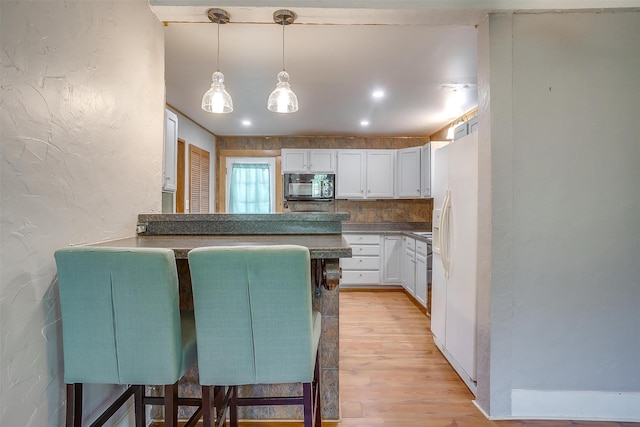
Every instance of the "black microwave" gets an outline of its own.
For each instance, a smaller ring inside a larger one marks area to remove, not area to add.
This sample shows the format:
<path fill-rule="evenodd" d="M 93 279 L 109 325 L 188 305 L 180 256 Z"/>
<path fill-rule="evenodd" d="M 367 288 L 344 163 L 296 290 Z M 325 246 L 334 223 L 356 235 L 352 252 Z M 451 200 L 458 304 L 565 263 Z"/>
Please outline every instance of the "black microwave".
<path fill-rule="evenodd" d="M 284 199 L 288 201 L 330 201 L 334 199 L 334 186 L 335 174 L 284 174 L 283 178 L 284 184 Z"/>

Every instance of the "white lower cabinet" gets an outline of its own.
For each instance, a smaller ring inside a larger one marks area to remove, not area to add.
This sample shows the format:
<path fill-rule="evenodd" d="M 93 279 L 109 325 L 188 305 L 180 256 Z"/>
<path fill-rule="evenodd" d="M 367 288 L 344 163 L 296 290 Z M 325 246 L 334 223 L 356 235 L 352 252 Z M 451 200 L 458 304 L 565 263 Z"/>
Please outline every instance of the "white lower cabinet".
<path fill-rule="evenodd" d="M 403 237 L 404 245 L 404 251 L 402 267 L 402 284 L 405 290 L 412 295 L 415 295 L 415 257 L 416 253 L 415 251 L 416 239 L 405 236 Z"/>
<path fill-rule="evenodd" d="M 428 280 L 428 245 L 426 241 L 416 239 L 406 236 L 402 237 L 404 244 L 403 248 L 402 267 L 401 275 L 402 277 L 402 284 L 405 290 L 409 293 L 422 305 L 426 308 L 427 304 Z"/>
<path fill-rule="evenodd" d="M 343 236 L 352 248 L 352 258 L 340 258 L 340 265 L 342 269 L 341 285 L 348 287 L 371 287 L 402 284 L 403 288 L 426 308 L 427 302 L 427 242 L 397 233 L 371 234 L 343 233 Z"/>
<path fill-rule="evenodd" d="M 428 277 L 427 278 L 428 268 L 427 260 L 428 248 L 427 242 L 416 240 L 415 265 L 415 292 L 414 296 L 426 309 L 427 303 Z"/>
<path fill-rule="evenodd" d="M 382 267 L 383 283 L 388 284 L 397 283 L 401 283 L 402 257 L 403 247 L 401 234 L 389 234 L 383 236 L 383 263 Z"/>
<path fill-rule="evenodd" d="M 343 236 L 352 249 L 352 258 L 341 258 L 340 263 L 342 270 L 342 275 L 341 284 L 346 286 L 353 285 L 376 285 L 380 283 L 380 235 L 374 234 L 345 234 Z"/>

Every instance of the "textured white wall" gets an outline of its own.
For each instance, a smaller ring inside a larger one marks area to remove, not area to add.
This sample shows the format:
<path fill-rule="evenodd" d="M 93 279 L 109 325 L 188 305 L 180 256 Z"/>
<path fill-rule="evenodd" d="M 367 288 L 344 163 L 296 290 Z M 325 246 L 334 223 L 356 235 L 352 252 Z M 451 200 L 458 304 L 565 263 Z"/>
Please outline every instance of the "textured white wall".
<path fill-rule="evenodd" d="M 87 243 L 134 235 L 137 213 L 160 211 L 164 98 L 164 61 L 162 25 L 150 11 L 146 0 L 114 1 L 17 2 L 5 0 L 0 2 L 2 79 L 1 118 L 1 211 L 0 354 L 1 390 L 0 425 L 10 427 L 63 425 L 63 389 L 60 316 L 55 278 L 54 250 L 67 245 Z M 89 411 L 105 398 L 103 389 L 90 389 Z"/>
<path fill-rule="evenodd" d="M 490 101 L 480 106 L 480 114 L 490 114 L 480 141 L 490 145 L 490 156 L 481 156 L 481 170 L 490 170 L 490 188 L 491 219 L 490 236 L 491 266 L 480 273 L 479 405 L 493 417 L 524 417 L 640 420 L 640 244 L 640 115 L 640 47 L 640 12 L 588 13 L 492 15 L 481 39 L 480 82 L 490 85 Z"/>

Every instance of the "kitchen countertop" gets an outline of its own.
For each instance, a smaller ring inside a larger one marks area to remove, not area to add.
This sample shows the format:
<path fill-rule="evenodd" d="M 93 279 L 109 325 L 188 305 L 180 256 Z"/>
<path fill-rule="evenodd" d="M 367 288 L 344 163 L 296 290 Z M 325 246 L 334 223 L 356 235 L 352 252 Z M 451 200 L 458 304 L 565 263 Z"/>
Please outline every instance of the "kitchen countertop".
<path fill-rule="evenodd" d="M 382 235 L 387 234 L 402 234 L 422 241 L 431 242 L 431 237 L 415 233 L 430 232 L 431 230 L 431 223 L 425 222 L 413 222 L 391 223 L 387 222 L 375 223 L 355 223 L 343 222 L 342 225 L 343 233 L 374 234 L 378 234 Z"/>
<path fill-rule="evenodd" d="M 276 234 L 285 235 L 339 234 L 342 230 L 342 222 L 349 219 L 349 214 L 342 212 L 327 213 L 323 212 L 315 213 L 284 213 L 262 214 L 231 214 L 223 213 L 201 214 L 138 214 L 138 235 L 150 236 L 155 235 L 272 235 Z"/>
<path fill-rule="evenodd" d="M 288 244 L 304 246 L 309 248 L 311 259 L 323 259 L 348 258 L 352 256 L 350 247 L 343 238 L 341 234 L 328 234 L 320 235 L 313 234 L 309 235 L 173 235 L 139 236 L 115 240 L 92 245 L 93 246 L 140 247 L 150 247 L 169 248 L 174 250 L 177 259 L 186 259 L 189 251 L 194 248 L 208 246 L 227 246 Z"/>

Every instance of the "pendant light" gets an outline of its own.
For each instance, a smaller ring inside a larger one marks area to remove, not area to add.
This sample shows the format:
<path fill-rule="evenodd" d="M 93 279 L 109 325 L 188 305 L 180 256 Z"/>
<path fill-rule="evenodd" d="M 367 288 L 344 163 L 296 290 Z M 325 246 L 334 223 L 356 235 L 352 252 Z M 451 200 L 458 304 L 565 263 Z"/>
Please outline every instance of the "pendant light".
<path fill-rule="evenodd" d="M 289 113 L 298 111 L 298 102 L 297 97 L 290 87 L 289 80 L 289 74 L 285 71 L 284 62 L 284 30 L 285 26 L 293 23 L 298 16 L 293 11 L 287 10 L 277 10 L 273 15 L 274 22 L 282 25 L 282 71 L 277 75 L 278 82 L 275 89 L 270 95 L 268 99 L 268 110 L 280 113 Z"/>
<path fill-rule="evenodd" d="M 229 15 L 225 10 L 214 8 L 207 10 L 207 15 L 210 20 L 217 24 L 217 49 L 216 70 L 212 75 L 212 83 L 208 91 L 203 95 L 201 107 L 205 111 L 215 113 L 228 113 L 233 111 L 233 105 L 232 98 L 226 90 L 224 84 L 224 76 L 219 70 L 219 61 L 220 51 L 219 47 L 220 43 L 219 30 L 220 25 L 229 22 Z"/>

